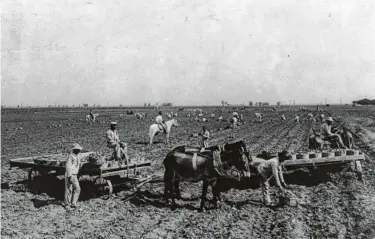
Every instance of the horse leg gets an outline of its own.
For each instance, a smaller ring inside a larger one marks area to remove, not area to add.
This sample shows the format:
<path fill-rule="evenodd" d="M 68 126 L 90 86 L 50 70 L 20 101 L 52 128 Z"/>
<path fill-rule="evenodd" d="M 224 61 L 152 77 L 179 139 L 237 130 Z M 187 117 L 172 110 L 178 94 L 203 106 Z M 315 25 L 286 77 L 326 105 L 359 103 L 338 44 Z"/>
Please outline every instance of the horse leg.
<path fill-rule="evenodd" d="M 207 179 L 204 179 L 203 182 L 203 186 L 201 200 L 200 205 L 199 212 L 202 212 L 204 210 L 204 206 L 205 204 L 207 192 L 209 183 Z"/>
<path fill-rule="evenodd" d="M 166 136 L 166 144 L 169 144 L 169 133 L 167 133 Z"/>
<path fill-rule="evenodd" d="M 177 199 L 181 199 L 181 195 L 179 187 L 180 182 L 179 180 L 175 180 L 174 183 L 174 191 Z"/>
<path fill-rule="evenodd" d="M 213 196 L 213 200 L 214 208 L 216 209 L 218 206 L 218 201 L 221 201 L 220 192 L 219 188 L 217 184 L 217 180 L 214 180 L 211 185 L 212 189 Z"/>
<path fill-rule="evenodd" d="M 171 175 L 170 171 L 166 169 L 164 176 L 164 183 L 165 187 L 164 190 L 164 199 L 165 203 L 169 204 L 168 203 L 169 199 L 169 194 L 171 191 L 171 184 L 173 175 Z"/>
<path fill-rule="evenodd" d="M 172 202 L 171 209 L 173 210 L 177 208 L 176 197 L 174 191 L 175 191 L 174 186 L 174 180 L 176 180 L 175 177 L 175 175 L 173 175 L 173 179 L 174 178 L 170 183 L 170 189 L 172 196 L 171 194 Z"/>
<path fill-rule="evenodd" d="M 150 136 L 150 140 L 149 144 L 152 145 L 153 141 L 153 136 L 154 138 L 155 133 L 151 133 Z"/>

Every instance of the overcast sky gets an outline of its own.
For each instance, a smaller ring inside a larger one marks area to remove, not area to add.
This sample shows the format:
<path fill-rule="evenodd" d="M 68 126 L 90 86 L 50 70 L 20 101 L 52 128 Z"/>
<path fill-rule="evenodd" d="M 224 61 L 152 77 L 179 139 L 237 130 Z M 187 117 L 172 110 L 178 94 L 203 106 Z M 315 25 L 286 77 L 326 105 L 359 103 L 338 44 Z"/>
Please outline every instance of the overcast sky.
<path fill-rule="evenodd" d="M 22 104 L 37 105 L 62 104 L 111 104 L 135 105 L 169 101 L 177 105 L 219 104 L 222 99 L 234 104 L 252 101 L 267 101 L 273 104 L 277 101 L 303 103 L 321 103 L 327 97 L 329 103 L 339 103 L 342 96 L 344 103 L 366 97 L 375 99 L 375 1 L 335 0 L 237 0 L 233 1 L 223 0 L 148 0 L 42 0 L 18 1 L 2 0 L 1 45 L 2 49 L 1 66 L 1 104 L 12 105 Z"/>

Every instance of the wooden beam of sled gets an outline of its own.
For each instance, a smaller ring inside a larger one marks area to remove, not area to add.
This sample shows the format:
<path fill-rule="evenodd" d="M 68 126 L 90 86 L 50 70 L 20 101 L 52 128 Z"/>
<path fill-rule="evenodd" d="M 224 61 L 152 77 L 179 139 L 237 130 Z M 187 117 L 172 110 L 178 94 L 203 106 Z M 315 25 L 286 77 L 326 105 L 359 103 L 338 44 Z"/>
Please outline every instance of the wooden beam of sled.
<path fill-rule="evenodd" d="M 341 156 L 322 158 L 305 159 L 289 160 L 285 161 L 280 165 L 285 166 L 299 166 L 316 164 L 320 164 L 324 165 L 325 163 L 329 164 L 330 163 L 347 163 L 358 160 L 362 160 L 366 159 L 364 154 L 362 155 L 345 156 Z"/>

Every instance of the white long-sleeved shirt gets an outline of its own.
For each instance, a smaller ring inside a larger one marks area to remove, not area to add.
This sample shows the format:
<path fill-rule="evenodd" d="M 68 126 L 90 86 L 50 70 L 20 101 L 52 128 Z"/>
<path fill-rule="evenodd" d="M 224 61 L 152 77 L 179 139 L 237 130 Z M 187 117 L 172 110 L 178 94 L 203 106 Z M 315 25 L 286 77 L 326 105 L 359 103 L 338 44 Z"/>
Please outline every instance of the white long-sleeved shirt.
<path fill-rule="evenodd" d="M 327 123 L 323 123 L 325 124 L 322 124 L 321 129 L 321 135 L 324 137 L 332 135 L 331 129 L 331 125 L 328 125 Z"/>
<path fill-rule="evenodd" d="M 163 123 L 163 119 L 161 115 L 158 115 L 156 118 L 156 122 L 160 124 Z"/>
<path fill-rule="evenodd" d="M 209 138 L 209 132 L 210 131 L 206 130 L 203 135 L 203 140 L 208 140 Z"/>
<path fill-rule="evenodd" d="M 271 175 L 273 175 L 276 181 L 277 186 L 280 188 L 282 188 L 282 187 L 278 173 L 278 169 L 279 165 L 278 157 L 273 158 L 266 160 L 261 158 L 257 158 L 257 156 L 253 161 L 252 165 L 256 167 L 263 180 L 265 180 L 269 179 Z"/>
<path fill-rule="evenodd" d="M 112 131 L 114 130 L 109 129 L 106 133 L 107 142 L 107 146 L 110 147 L 111 147 L 118 144 L 119 142 L 119 138 L 117 130 Z"/>
<path fill-rule="evenodd" d="M 236 117 L 232 117 L 232 123 L 233 127 L 237 127 L 237 125 L 238 119 Z"/>
<path fill-rule="evenodd" d="M 77 175 L 79 171 L 80 165 L 80 161 L 78 155 L 71 153 L 68 157 L 66 164 L 66 171 L 67 177 L 71 177 L 73 175 Z"/>

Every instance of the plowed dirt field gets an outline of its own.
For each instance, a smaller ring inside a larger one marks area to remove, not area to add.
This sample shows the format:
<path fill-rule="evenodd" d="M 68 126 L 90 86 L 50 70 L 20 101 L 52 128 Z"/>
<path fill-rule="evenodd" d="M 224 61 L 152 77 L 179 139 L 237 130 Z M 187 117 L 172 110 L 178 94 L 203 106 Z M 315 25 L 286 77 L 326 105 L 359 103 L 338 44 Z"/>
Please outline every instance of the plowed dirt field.
<path fill-rule="evenodd" d="M 177 118 L 180 126 L 172 129 L 170 138 L 171 148 L 163 143 L 163 135 L 156 136 L 154 145 L 148 146 L 148 126 L 154 122 L 157 112 L 153 110 L 135 110 L 148 113 L 146 120 L 140 121 L 133 115 L 126 115 L 126 109 L 102 109 L 97 111 L 101 114 L 93 125 L 89 125 L 83 120 L 88 112 L 81 110 L 53 110 L 35 113 L 39 109 L 31 110 L 3 110 L 1 121 L 1 173 L 2 185 L 1 194 L 2 238 L 188 238 L 366 238 L 375 238 L 375 109 L 367 107 L 329 107 L 328 113 L 341 122 L 345 122 L 356 135 L 355 144 L 368 155 L 368 159 L 364 164 L 364 182 L 360 182 L 354 173 L 329 174 L 316 179 L 307 174 L 301 176 L 305 180 L 295 180 L 286 176 L 286 181 L 290 184 L 298 202 L 296 206 L 284 206 L 268 208 L 261 204 L 261 188 L 241 190 L 234 189 L 224 193 L 224 200 L 218 209 L 209 209 L 201 213 L 197 212 L 201 190 L 201 183 L 181 183 L 182 200 L 177 200 L 179 207 L 173 211 L 161 202 L 164 186 L 160 183 L 146 185 L 137 196 L 128 199 L 129 191 L 119 188 L 110 200 L 91 196 L 89 181 L 81 181 L 82 192 L 79 203 L 81 211 L 67 211 L 60 205 L 64 192 L 64 182 L 62 178 L 43 178 L 40 183 L 41 188 L 38 193 L 27 192 L 23 190 L 27 172 L 9 168 L 9 159 L 53 153 L 67 152 L 74 141 L 88 150 L 108 152 L 104 136 L 109 124 L 100 121 L 118 121 L 120 139 L 128 143 L 129 157 L 142 157 L 153 162 L 150 173 L 163 173 L 162 161 L 169 150 L 180 144 L 198 145 L 198 138 L 189 137 L 191 134 L 200 132 L 203 124 L 212 130 L 210 144 L 224 143 L 230 135 L 230 130 L 217 130 L 225 127 L 229 123 L 213 121 L 206 123 L 189 121 L 187 109 L 179 113 Z M 238 128 L 235 136 L 244 139 L 253 156 L 263 150 L 283 150 L 300 151 L 307 150 L 308 144 L 307 140 L 309 131 L 312 127 L 318 129 L 321 125 L 306 120 L 308 112 L 302 112 L 295 108 L 287 108 L 282 112 L 265 111 L 253 108 L 249 108 L 239 112 L 243 114 L 246 123 Z M 211 112 L 228 120 L 230 115 L 229 108 L 203 108 L 204 114 L 207 118 Z M 261 112 L 265 118 L 262 122 L 254 122 L 254 112 Z M 292 120 L 297 113 L 303 121 L 298 124 Z M 272 186 L 272 199 L 277 202 L 276 191 Z M 286 114 L 287 122 L 281 122 L 281 113 Z M 8 182 L 11 186 L 5 187 Z"/>

